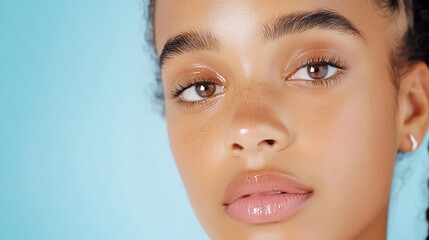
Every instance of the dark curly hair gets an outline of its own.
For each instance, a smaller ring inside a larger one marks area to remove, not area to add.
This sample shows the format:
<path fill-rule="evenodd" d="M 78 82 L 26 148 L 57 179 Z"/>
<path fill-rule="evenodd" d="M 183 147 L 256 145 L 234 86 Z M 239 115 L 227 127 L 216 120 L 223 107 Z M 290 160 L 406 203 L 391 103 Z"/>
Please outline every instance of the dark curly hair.
<path fill-rule="evenodd" d="M 395 41 L 396 45 L 395 49 L 392 49 L 391 60 L 392 79 L 396 87 L 398 87 L 398 81 L 401 75 L 406 72 L 409 66 L 417 62 L 422 61 L 429 65 L 429 1 L 425 0 L 374 0 L 376 6 L 380 8 L 382 13 L 386 14 L 386 18 L 395 18 L 401 11 L 401 10 L 405 12 L 408 20 L 408 27 L 402 37 L 401 37 Z"/>
<path fill-rule="evenodd" d="M 401 39 L 399 39 L 398 49 L 393 49 L 391 59 L 394 78 L 397 79 L 403 71 L 401 70 L 406 70 L 408 66 L 420 61 L 422 61 L 429 65 L 429 0 L 376 0 L 376 2 L 380 7 L 385 9 L 393 15 L 397 14 L 402 7 L 405 11 L 408 18 L 408 27 Z M 429 223 L 429 206 L 425 213 L 427 222 Z M 429 229 L 428 234 L 425 240 L 429 240 Z M 429 179 L 428 181 L 428 188 L 429 186 Z"/>
<path fill-rule="evenodd" d="M 411 65 L 420 61 L 425 62 L 429 67 L 429 0 L 374 0 L 376 7 L 380 9 L 380 13 L 387 16 L 385 17 L 395 19 L 403 10 L 405 12 L 408 20 L 408 27 L 402 37 L 396 40 L 395 49 L 392 49 L 391 60 L 391 64 L 392 80 L 395 86 L 398 87 L 398 80 L 403 73 L 405 73 L 407 68 Z M 148 28 L 147 39 L 150 45 L 154 46 L 154 41 L 155 41 L 153 32 L 154 26 L 154 16 L 155 0 L 149 0 L 147 17 L 150 24 Z M 161 86 L 161 81 L 158 72 L 157 74 L 157 89 L 155 92 L 155 96 L 161 103 L 163 100 L 163 92 Z M 429 208 L 427 208 L 425 216 L 429 224 Z M 152 48 L 154 58 L 156 58 L 154 47 Z M 429 240 L 429 231 L 426 239 Z M 428 188 L 429 186 L 429 179 L 428 181 Z"/>

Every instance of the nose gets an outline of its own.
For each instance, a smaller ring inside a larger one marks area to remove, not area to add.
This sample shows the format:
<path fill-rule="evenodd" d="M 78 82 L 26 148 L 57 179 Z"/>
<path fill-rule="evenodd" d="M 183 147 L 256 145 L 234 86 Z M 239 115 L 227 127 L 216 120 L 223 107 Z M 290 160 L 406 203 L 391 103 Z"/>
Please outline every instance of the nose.
<path fill-rule="evenodd" d="M 232 123 L 227 135 L 225 143 L 228 151 L 234 156 L 262 153 L 266 153 L 270 154 L 278 152 L 286 148 L 289 144 L 290 139 L 289 132 L 285 125 L 281 123 L 280 119 L 272 116 L 265 111 L 261 112 L 258 115 L 255 110 L 252 114 L 245 114 L 237 117 Z"/>

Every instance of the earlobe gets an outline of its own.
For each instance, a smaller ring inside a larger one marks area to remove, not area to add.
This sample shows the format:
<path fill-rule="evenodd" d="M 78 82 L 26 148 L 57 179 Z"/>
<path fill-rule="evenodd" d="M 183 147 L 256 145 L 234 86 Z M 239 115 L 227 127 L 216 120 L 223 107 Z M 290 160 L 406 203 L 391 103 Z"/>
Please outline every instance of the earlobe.
<path fill-rule="evenodd" d="M 399 143 L 398 149 L 405 152 L 414 151 L 425 136 L 426 133 L 429 127 L 429 67 L 423 62 L 419 62 L 412 65 L 407 73 L 400 79 L 399 97 L 399 101 L 398 105 L 399 109 L 399 117 L 398 122 L 399 126 L 398 145 Z"/>

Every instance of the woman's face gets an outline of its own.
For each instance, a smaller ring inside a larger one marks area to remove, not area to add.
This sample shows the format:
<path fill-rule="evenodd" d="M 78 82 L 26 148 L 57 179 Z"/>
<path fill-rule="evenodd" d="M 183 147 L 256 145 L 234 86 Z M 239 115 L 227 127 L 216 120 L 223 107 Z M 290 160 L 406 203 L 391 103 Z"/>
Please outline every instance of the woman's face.
<path fill-rule="evenodd" d="M 212 239 L 384 239 L 390 188 L 395 157 L 398 148 L 397 97 L 390 70 L 391 43 L 398 33 L 398 25 L 388 21 L 369 1 L 359 0 L 281 0 L 250 1 L 246 0 L 224 1 L 188 0 L 175 1 L 157 0 L 155 15 L 155 35 L 157 51 L 161 58 L 162 80 L 165 96 L 165 108 L 171 147 L 196 215 Z"/>

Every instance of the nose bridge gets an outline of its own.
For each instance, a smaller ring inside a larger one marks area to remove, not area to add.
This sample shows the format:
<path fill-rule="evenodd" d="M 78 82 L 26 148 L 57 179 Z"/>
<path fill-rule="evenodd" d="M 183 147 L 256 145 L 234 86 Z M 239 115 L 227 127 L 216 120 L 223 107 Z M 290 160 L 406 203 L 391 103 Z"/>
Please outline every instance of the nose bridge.
<path fill-rule="evenodd" d="M 255 154 L 261 152 L 269 152 L 273 153 L 281 150 L 287 147 L 289 143 L 289 132 L 286 126 L 278 114 L 275 102 L 275 96 L 262 88 L 255 86 L 251 89 L 246 89 L 234 99 L 233 112 L 233 119 L 229 128 L 225 143 L 226 149 L 235 156 L 251 154 Z"/>

